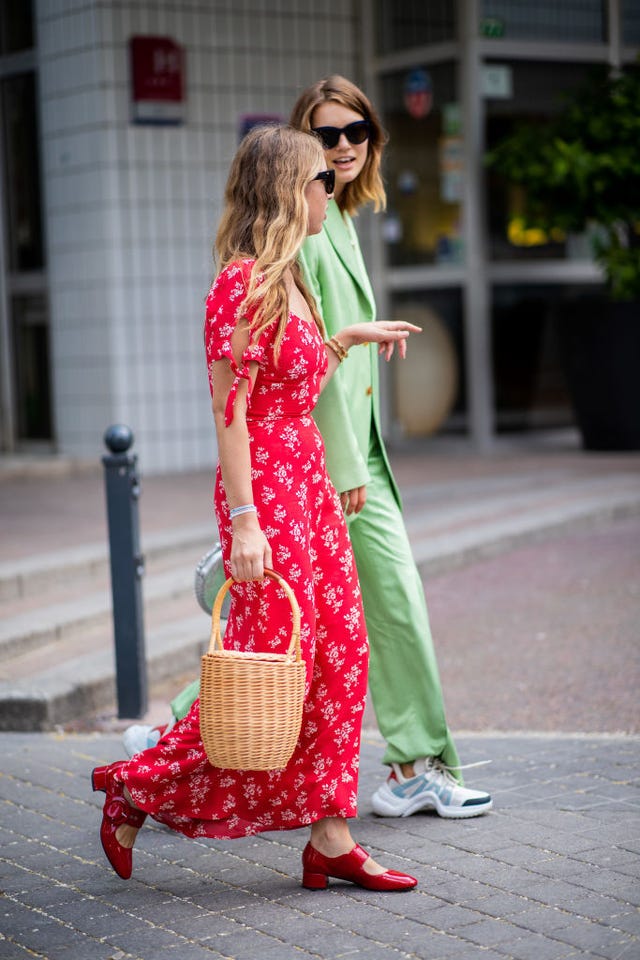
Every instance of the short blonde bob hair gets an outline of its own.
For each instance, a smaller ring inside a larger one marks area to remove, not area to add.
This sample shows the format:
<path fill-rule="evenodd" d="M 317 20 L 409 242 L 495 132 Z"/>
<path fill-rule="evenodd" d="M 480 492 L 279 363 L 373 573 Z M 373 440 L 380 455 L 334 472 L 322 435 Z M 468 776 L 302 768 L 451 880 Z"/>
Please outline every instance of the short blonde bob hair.
<path fill-rule="evenodd" d="M 288 318 L 289 294 L 284 274 L 290 271 L 303 295 L 320 330 L 324 334 L 323 324 L 313 299 L 304 286 L 297 256 L 307 234 L 309 210 L 305 194 L 306 185 L 325 167 L 324 155 L 318 138 L 286 125 L 264 125 L 252 129 L 242 141 L 231 166 L 225 191 L 225 205 L 216 237 L 214 255 L 221 270 L 231 263 L 244 259 L 255 259 L 243 309 L 247 311 L 257 305 L 251 324 L 251 338 L 255 341 L 266 328 L 276 322 L 275 354 L 277 358 Z"/>
<path fill-rule="evenodd" d="M 388 137 L 372 104 L 362 91 L 349 80 L 339 75 L 330 75 L 304 90 L 294 105 L 290 119 L 291 125 L 300 130 L 311 132 L 313 127 L 313 115 L 316 108 L 325 102 L 334 102 L 354 111 L 370 122 L 370 134 L 366 162 L 359 176 L 352 182 L 345 185 L 337 201 L 341 210 L 353 215 L 359 207 L 373 201 L 375 211 L 382 209 L 386 206 L 386 195 L 380 171 L 382 151 Z"/>

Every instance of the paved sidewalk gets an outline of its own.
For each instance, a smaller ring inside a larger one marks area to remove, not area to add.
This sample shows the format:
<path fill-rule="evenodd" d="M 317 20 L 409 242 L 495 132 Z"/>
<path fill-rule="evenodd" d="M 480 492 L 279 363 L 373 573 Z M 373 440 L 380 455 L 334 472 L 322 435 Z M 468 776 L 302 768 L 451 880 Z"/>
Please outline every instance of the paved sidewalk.
<path fill-rule="evenodd" d="M 101 709 L 113 695 L 113 665 L 104 483 L 97 459 L 91 468 L 67 460 L 0 459 L 0 726 L 5 729 L 52 729 L 58 723 L 67 723 L 84 710 Z M 479 457 L 460 440 L 440 438 L 424 443 L 407 443 L 392 451 L 392 461 L 404 499 L 407 528 L 419 569 L 426 578 L 562 533 L 591 529 L 604 522 L 632 520 L 640 515 L 640 454 L 586 454 L 578 448 L 575 434 L 570 433 L 499 439 L 490 455 Z M 150 680 L 162 679 L 175 661 L 193 672 L 206 636 L 206 624 L 193 595 L 193 571 L 198 560 L 218 536 L 212 506 L 213 470 L 146 477 L 141 463 L 140 533 L 146 571 L 143 587 Z M 90 659 L 79 641 L 84 639 L 91 650 Z"/>
<path fill-rule="evenodd" d="M 120 720 L 83 717 L 78 728 L 102 733 L 0 734 L 0 960 L 389 960 L 407 958 L 477 960 L 561 960 L 575 957 L 638 960 L 640 953 L 640 738 L 637 734 L 640 490 L 640 456 L 586 455 L 577 450 L 504 443 L 490 458 L 478 458 L 450 444 L 397 452 L 392 460 L 404 495 L 409 534 L 424 574 L 452 729 L 485 732 L 455 735 L 464 764 L 490 758 L 491 764 L 469 772 L 468 783 L 493 793 L 495 810 L 482 818 L 451 822 L 426 813 L 399 821 L 372 816 L 369 797 L 384 776 L 380 735 L 368 727 L 362 751 L 360 816 L 353 835 L 381 861 L 419 876 L 418 889 L 406 894 L 376 894 L 334 881 L 324 893 L 300 888 L 303 830 L 229 842 L 187 840 L 148 821 L 136 844 L 133 879 L 119 881 L 105 860 L 98 839 L 102 795 L 90 793 L 91 767 L 122 757 Z M 61 477 L 30 470 L 0 476 L 1 557 L 10 568 L 39 561 L 36 555 L 87 549 L 105 542 L 104 501 L 100 472 L 61 469 Z M 145 479 L 141 504 L 143 548 L 156 535 L 208 522 L 212 528 L 210 475 L 202 473 Z M 169 690 L 153 706 L 164 718 Z"/>
<path fill-rule="evenodd" d="M 311 960 L 421 958 L 428 960 L 558 960 L 581 957 L 635 960 L 640 956 L 640 814 L 640 737 L 504 735 L 459 738 L 465 760 L 492 759 L 482 770 L 482 783 L 495 797 L 495 811 L 481 818 L 450 822 L 427 813 L 400 820 L 374 818 L 368 799 L 380 780 L 382 747 L 375 733 L 366 736 L 362 756 L 360 820 L 353 827 L 358 841 L 391 867 L 412 872 L 420 879 L 416 891 L 378 895 L 334 880 L 326 892 L 304 891 L 300 885 L 300 854 L 307 837 L 303 830 L 229 842 L 188 840 L 147 821 L 135 847 L 133 879 L 124 883 L 110 870 L 99 845 L 100 798 L 89 791 L 90 768 L 121 756 L 120 738 L 101 735 L 2 734 L 0 869 L 3 895 L 0 904 L 0 956 L 5 960 L 232 960 Z"/>
<path fill-rule="evenodd" d="M 389 451 L 394 472 L 403 496 L 405 519 L 419 564 L 432 570 L 457 558 L 466 563 L 490 549 L 529 540 L 539 532 L 574 527 L 597 518 L 640 514 L 640 453 L 597 454 L 580 451 L 575 434 L 570 432 L 498 439 L 491 455 L 479 456 L 465 443 L 448 437 L 406 444 Z M 107 549 L 104 482 L 99 463 L 92 467 L 68 461 L 16 461 L 0 459 L 0 567 L 95 546 Z M 213 469 L 180 474 L 146 476 L 141 463 L 140 529 L 143 552 L 151 539 L 175 531 L 208 530 L 214 540 L 218 538 L 213 508 Z"/>

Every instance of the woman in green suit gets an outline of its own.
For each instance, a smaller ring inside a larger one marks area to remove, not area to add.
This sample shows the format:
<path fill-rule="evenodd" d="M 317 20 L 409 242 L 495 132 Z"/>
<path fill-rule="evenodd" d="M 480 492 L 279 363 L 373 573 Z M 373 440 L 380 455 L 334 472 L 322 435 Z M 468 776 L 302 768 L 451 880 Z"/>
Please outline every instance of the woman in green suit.
<path fill-rule="evenodd" d="M 384 762 L 392 767 L 388 778 L 372 797 L 374 812 L 387 816 L 405 816 L 426 808 L 434 808 L 440 816 L 454 818 L 477 816 L 492 808 L 489 794 L 464 788 L 460 775 L 458 755 L 446 722 L 440 681 L 421 580 L 414 562 L 401 513 L 400 498 L 381 436 L 378 399 L 378 365 L 375 345 L 351 350 L 313 411 L 326 446 L 328 471 L 345 507 L 359 576 L 370 643 L 370 688 L 378 725 L 387 745 Z M 381 156 L 386 137 L 372 104 L 356 86 L 341 76 L 331 76 L 307 88 L 298 98 L 291 115 L 292 126 L 313 131 L 322 139 L 327 166 L 335 171 L 335 192 L 321 233 L 304 241 L 301 259 L 306 285 L 314 296 L 329 335 L 340 341 L 340 329 L 355 322 L 375 320 L 375 301 L 351 218 L 361 206 L 371 201 L 377 211 L 386 204 L 380 170 Z"/>
<path fill-rule="evenodd" d="M 392 767 L 388 778 L 373 796 L 373 809 L 382 816 L 406 816 L 424 808 L 433 808 L 443 817 L 471 817 L 487 812 L 492 804 L 489 794 L 464 788 L 460 777 L 458 755 L 446 722 L 439 676 L 420 576 L 414 563 L 401 512 L 400 499 L 381 436 L 378 402 L 378 364 L 374 345 L 352 349 L 324 391 L 314 413 L 325 442 L 329 475 L 342 498 L 357 564 L 370 643 L 370 686 L 378 726 L 388 745 L 383 761 Z M 351 323 L 376 319 L 373 294 L 351 218 L 361 206 L 372 201 L 377 211 L 385 205 L 385 193 L 380 174 L 380 160 L 386 137 L 371 103 L 357 87 L 342 77 L 332 76 L 309 87 L 298 98 L 291 116 L 292 126 L 316 130 L 323 142 L 327 167 L 335 169 L 335 199 L 329 202 L 323 231 L 305 242 L 301 259 L 307 287 L 314 295 L 329 335 L 339 339 L 340 330 Z M 135 725 L 125 732 L 125 747 L 130 755 L 155 744 L 163 728 Z M 185 715 L 198 692 L 197 680 L 172 703 L 175 718 Z"/>

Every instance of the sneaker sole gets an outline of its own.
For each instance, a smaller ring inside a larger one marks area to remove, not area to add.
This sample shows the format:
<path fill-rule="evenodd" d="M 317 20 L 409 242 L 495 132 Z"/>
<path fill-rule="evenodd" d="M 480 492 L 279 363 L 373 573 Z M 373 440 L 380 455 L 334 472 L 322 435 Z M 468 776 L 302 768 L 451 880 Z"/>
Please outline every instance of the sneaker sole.
<path fill-rule="evenodd" d="M 130 759 L 134 756 L 143 751 L 150 748 L 151 744 L 145 741 L 144 746 L 136 737 L 127 738 L 126 731 L 122 739 L 124 749 Z"/>
<path fill-rule="evenodd" d="M 441 803 L 437 796 L 427 798 L 423 796 L 407 801 L 398 800 L 394 803 L 391 798 L 374 798 L 372 802 L 373 811 L 376 815 L 386 817 L 407 817 L 421 810 L 434 809 L 439 816 L 446 819 L 466 819 L 482 815 L 490 811 L 493 805 L 492 799 L 483 804 L 478 804 L 468 807 L 453 807 Z"/>

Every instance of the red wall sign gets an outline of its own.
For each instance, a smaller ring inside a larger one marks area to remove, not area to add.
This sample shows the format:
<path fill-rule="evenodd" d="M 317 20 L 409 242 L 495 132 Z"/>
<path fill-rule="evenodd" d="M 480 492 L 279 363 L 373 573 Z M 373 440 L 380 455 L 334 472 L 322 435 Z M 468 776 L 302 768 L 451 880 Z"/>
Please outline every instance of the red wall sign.
<path fill-rule="evenodd" d="M 182 47 L 169 37 L 147 36 L 134 36 L 130 41 L 132 98 L 133 118 L 135 122 L 144 123 L 178 124 L 183 122 L 184 118 L 185 59 Z"/>

